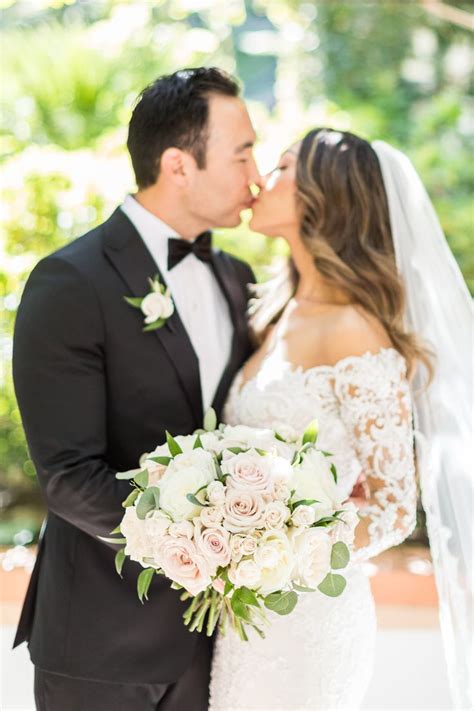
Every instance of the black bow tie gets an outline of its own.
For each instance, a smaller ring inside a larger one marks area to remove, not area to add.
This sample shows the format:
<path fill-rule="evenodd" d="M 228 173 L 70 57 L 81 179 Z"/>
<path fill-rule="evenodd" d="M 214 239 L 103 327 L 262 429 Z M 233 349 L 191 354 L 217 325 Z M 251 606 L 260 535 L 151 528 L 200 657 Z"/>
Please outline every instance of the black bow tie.
<path fill-rule="evenodd" d="M 212 254 L 212 236 L 210 231 L 201 233 L 193 242 L 184 239 L 176 238 L 172 238 L 168 239 L 168 270 L 170 270 L 189 254 L 193 253 L 198 259 L 204 262 L 210 262 Z"/>

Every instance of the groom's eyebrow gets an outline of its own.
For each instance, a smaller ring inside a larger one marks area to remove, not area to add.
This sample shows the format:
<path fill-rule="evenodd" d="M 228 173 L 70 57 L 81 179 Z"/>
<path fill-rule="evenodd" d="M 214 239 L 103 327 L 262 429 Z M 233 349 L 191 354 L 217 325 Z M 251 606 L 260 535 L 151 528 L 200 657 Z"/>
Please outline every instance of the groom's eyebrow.
<path fill-rule="evenodd" d="M 248 141 L 238 146 L 235 150 L 235 154 L 241 153 L 242 152 L 247 149 L 252 148 L 253 148 L 255 141 Z"/>

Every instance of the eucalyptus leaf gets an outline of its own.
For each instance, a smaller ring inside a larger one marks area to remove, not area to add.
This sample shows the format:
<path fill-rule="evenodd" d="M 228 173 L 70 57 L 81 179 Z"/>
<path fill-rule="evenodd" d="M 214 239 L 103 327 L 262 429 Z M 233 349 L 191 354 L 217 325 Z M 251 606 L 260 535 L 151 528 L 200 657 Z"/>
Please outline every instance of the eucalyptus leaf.
<path fill-rule="evenodd" d="M 134 478 L 135 483 L 140 487 L 145 490 L 148 485 L 149 477 L 148 469 L 143 469 L 145 470 L 140 471 Z"/>
<path fill-rule="evenodd" d="M 139 500 L 136 508 L 137 512 L 137 516 L 140 520 L 144 520 L 149 512 L 155 510 L 159 508 L 159 487 L 152 486 L 147 488 L 142 494 Z"/>
<path fill-rule="evenodd" d="M 304 446 L 306 443 L 315 444 L 317 440 L 318 434 L 318 421 L 315 419 L 311 421 L 305 430 L 302 441 Z"/>
<path fill-rule="evenodd" d="M 336 597 L 340 596 L 343 592 L 346 586 L 346 579 L 342 576 L 338 574 L 329 573 L 318 587 L 319 590 L 326 595 L 332 597 Z"/>
<path fill-rule="evenodd" d="M 117 472 L 115 476 L 116 479 L 121 480 L 130 480 L 134 478 L 136 474 L 141 470 L 138 469 L 133 469 L 135 470 L 131 470 L 124 472 Z"/>
<path fill-rule="evenodd" d="M 143 603 L 144 599 L 148 600 L 148 593 L 151 583 L 153 577 L 155 572 L 153 568 L 145 568 L 139 575 L 137 581 L 137 590 L 139 599 Z"/>
<path fill-rule="evenodd" d="M 123 548 L 116 553 L 115 560 L 115 567 L 117 572 L 120 577 L 122 577 L 122 570 L 125 559 L 125 549 Z"/>
<path fill-rule="evenodd" d="M 166 431 L 166 438 L 169 450 L 172 457 L 174 457 L 180 454 L 182 454 L 182 450 L 178 443 L 176 441 L 168 431 Z"/>
<path fill-rule="evenodd" d="M 138 489 L 133 489 L 130 493 L 122 503 L 123 508 L 126 508 L 132 506 L 140 492 Z"/>
<path fill-rule="evenodd" d="M 293 589 L 298 592 L 304 593 L 311 592 L 315 592 L 316 590 L 317 589 L 310 588 L 293 583 Z"/>
<path fill-rule="evenodd" d="M 277 592 L 267 595 L 264 600 L 265 607 L 275 612 L 280 615 L 286 615 L 291 613 L 296 605 L 298 600 L 297 592 L 291 591 L 286 591 L 284 592 Z"/>
<path fill-rule="evenodd" d="M 350 558 L 349 550 L 346 544 L 341 541 L 337 541 L 332 547 L 331 556 L 331 569 L 341 569 L 346 567 L 349 562 Z"/>
<path fill-rule="evenodd" d="M 209 408 L 206 412 L 204 418 L 204 428 L 207 432 L 215 430 L 217 426 L 217 418 L 215 410 L 213 408 Z"/>
<path fill-rule="evenodd" d="M 205 507 L 206 505 L 197 499 L 197 498 L 194 494 L 190 493 L 189 492 L 186 496 L 186 497 L 189 502 L 193 504 L 201 507 Z"/>

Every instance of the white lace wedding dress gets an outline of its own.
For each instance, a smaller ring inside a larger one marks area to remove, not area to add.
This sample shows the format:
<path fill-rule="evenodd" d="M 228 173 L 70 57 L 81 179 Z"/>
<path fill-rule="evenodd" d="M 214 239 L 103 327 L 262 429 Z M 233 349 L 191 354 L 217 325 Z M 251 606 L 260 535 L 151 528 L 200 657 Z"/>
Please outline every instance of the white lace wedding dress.
<path fill-rule="evenodd" d="M 416 494 L 410 391 L 406 378 L 406 364 L 401 355 L 391 347 L 374 354 L 345 358 L 333 366 L 318 366 L 304 371 L 269 355 L 257 375 L 244 383 L 242 372 L 238 374 L 230 392 L 225 411 L 225 422 L 274 429 L 282 435 L 301 433 L 316 416 L 320 426 L 318 445 L 333 453 L 342 493 L 348 497 L 360 473 L 366 476 L 367 506 L 360 512 L 369 517 L 368 543 L 353 555 L 351 567 L 344 572 L 348 585 L 342 597 L 331 598 L 317 592 L 302 594 L 293 613 L 285 617 L 274 615 L 263 640 L 255 634 L 244 643 L 230 629 L 216 640 L 210 687 L 210 711 L 254 711 L 356 709 L 360 707 L 372 674 L 376 626 L 375 610 L 369 582 L 359 563 L 404 540 L 415 526 Z"/>

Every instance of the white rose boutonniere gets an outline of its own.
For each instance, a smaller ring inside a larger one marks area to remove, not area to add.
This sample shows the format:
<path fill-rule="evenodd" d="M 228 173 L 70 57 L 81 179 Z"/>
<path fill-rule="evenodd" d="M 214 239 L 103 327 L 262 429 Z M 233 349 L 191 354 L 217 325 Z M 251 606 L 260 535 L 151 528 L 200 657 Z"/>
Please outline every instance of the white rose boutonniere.
<path fill-rule="evenodd" d="M 141 310 L 145 317 L 143 331 L 148 332 L 162 327 L 166 321 L 174 312 L 174 302 L 168 289 L 162 284 L 157 276 L 153 279 L 148 279 L 152 290 L 144 297 L 124 297 L 125 301 L 133 307 Z"/>

